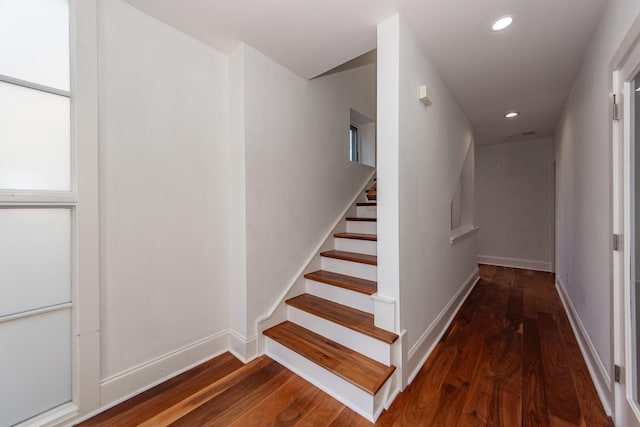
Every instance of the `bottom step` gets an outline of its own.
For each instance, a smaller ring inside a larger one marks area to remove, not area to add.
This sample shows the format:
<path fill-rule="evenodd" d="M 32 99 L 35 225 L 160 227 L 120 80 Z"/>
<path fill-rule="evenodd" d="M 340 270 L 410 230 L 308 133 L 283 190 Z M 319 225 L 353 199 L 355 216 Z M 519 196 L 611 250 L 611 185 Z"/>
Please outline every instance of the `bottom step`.
<path fill-rule="evenodd" d="M 389 367 L 366 357 L 326 338 L 293 323 L 287 321 L 265 331 L 267 355 L 302 377 L 372 422 L 376 420 L 383 410 L 391 388 L 391 376 L 395 370 L 394 366 Z"/>

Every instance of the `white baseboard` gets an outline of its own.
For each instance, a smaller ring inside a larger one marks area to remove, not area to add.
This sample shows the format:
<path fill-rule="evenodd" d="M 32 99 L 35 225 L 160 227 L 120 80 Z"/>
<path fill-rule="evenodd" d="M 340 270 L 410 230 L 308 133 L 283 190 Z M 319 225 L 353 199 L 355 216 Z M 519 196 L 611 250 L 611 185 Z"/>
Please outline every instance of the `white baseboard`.
<path fill-rule="evenodd" d="M 604 408 L 608 415 L 613 415 L 613 393 L 611 379 L 608 371 L 597 352 L 566 290 L 565 285 L 560 278 L 556 275 L 556 286 L 562 302 L 569 319 L 571 326 L 576 337 L 583 357 L 587 365 L 590 374 L 594 382 L 597 391 Z"/>
<path fill-rule="evenodd" d="M 229 329 L 229 350 L 233 355 L 246 364 L 258 357 L 258 340 L 257 335 L 248 339 L 233 329 Z"/>
<path fill-rule="evenodd" d="M 478 263 L 506 267 L 541 271 L 548 272 L 552 272 L 553 268 L 552 263 L 548 261 L 533 260 L 503 257 L 483 255 L 478 255 L 477 257 Z"/>
<path fill-rule="evenodd" d="M 101 381 L 101 401 L 102 407 L 99 412 L 126 400 L 169 379 L 229 350 L 230 330 L 225 330 L 197 342 L 161 356 L 112 376 Z"/>
<path fill-rule="evenodd" d="M 444 334 L 462 305 L 473 288 L 480 278 L 478 266 L 473 271 L 448 303 L 420 337 L 416 343 L 409 351 L 407 357 L 407 365 L 403 370 L 403 375 L 409 375 L 404 382 L 404 386 L 410 384 L 415 378 L 431 353 Z"/>

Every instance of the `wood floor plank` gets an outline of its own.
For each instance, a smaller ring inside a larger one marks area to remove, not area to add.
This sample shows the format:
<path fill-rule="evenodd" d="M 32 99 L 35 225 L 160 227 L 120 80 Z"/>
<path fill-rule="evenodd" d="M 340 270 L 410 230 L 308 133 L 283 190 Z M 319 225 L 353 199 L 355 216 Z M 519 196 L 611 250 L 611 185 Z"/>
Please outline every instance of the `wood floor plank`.
<path fill-rule="evenodd" d="M 152 427 L 160 425 L 168 425 L 184 416 L 209 401 L 213 399 L 235 385 L 244 381 L 274 363 L 274 362 L 267 358 L 261 358 L 249 364 L 248 364 L 219 380 L 211 383 L 177 403 L 171 406 L 165 408 L 165 410 L 148 419 L 139 425 L 145 427 Z"/>
<path fill-rule="evenodd" d="M 108 425 L 113 426 L 124 426 L 139 425 L 163 411 L 204 388 L 208 385 L 237 372 L 244 365 L 230 353 L 225 353 L 220 356 L 198 366 L 130 399 L 125 402 L 90 419 L 81 424 L 82 427 L 88 427 Z"/>
<path fill-rule="evenodd" d="M 215 399 L 211 399 L 169 425 L 176 427 L 207 426 L 227 426 L 232 420 L 236 419 L 288 380 L 294 374 L 274 361 L 263 367 L 263 368 L 230 387 L 218 395 Z"/>
<path fill-rule="evenodd" d="M 567 359 L 557 325 L 550 315 L 546 313 L 540 313 L 538 321 L 541 344 L 541 352 L 544 369 L 548 412 L 550 417 L 567 422 L 573 425 L 579 425 L 581 417 L 581 411 L 578 401 L 573 381 L 571 377 Z"/>
<path fill-rule="evenodd" d="M 328 425 L 335 420 L 344 409 L 344 405 L 325 393 L 320 392 L 316 396 L 314 404 L 307 412 L 295 425 L 297 427 L 314 427 L 324 425 Z"/>
<path fill-rule="evenodd" d="M 393 405 L 398 413 L 392 424 L 385 424 L 390 421 L 381 420 L 381 425 L 406 426 L 431 426 L 433 418 L 438 414 L 441 392 L 445 379 L 451 367 L 456 351 L 452 346 L 442 346 L 433 357 L 429 359 L 414 381 L 398 398 Z"/>
<path fill-rule="evenodd" d="M 309 387 L 309 383 L 300 377 L 294 375 L 281 386 L 270 393 L 264 396 L 264 399 L 252 407 L 247 409 L 242 415 L 229 424 L 230 427 L 271 426 L 280 426 L 282 427 L 294 425 L 303 418 L 305 413 L 313 403 L 313 400 L 320 391 L 314 387 Z"/>
<path fill-rule="evenodd" d="M 522 406 L 522 422 L 524 427 L 535 426 L 549 426 L 550 422 L 547 409 L 546 390 L 540 345 L 540 341 L 536 319 L 532 319 L 528 317 L 524 317 L 523 322 L 523 373 Z"/>
<path fill-rule="evenodd" d="M 599 410 L 601 403 L 592 382 L 587 365 L 582 356 L 579 346 L 568 319 L 564 311 L 560 311 L 553 315 L 564 343 L 565 353 L 567 356 L 569 368 L 576 391 L 584 420 L 587 426 L 603 427 L 612 425 L 609 419 L 603 411 Z"/>

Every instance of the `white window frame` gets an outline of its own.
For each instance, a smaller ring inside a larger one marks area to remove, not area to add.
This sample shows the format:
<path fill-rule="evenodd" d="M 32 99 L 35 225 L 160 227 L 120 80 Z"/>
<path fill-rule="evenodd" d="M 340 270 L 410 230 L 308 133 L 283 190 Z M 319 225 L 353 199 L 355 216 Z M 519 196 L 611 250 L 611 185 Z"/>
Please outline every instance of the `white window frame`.
<path fill-rule="evenodd" d="M 69 422 L 100 408 L 100 325 L 99 302 L 99 218 L 98 125 L 97 38 L 97 0 L 69 0 L 70 50 L 70 88 L 69 92 L 0 75 L 0 80 L 42 91 L 70 97 L 71 121 L 71 186 L 70 191 L 42 191 L 0 190 L 0 207 L 22 208 L 37 207 L 57 207 L 71 209 L 72 215 L 72 275 L 72 302 L 63 306 L 72 306 L 72 401 L 26 421 L 22 425 L 55 425 Z"/>

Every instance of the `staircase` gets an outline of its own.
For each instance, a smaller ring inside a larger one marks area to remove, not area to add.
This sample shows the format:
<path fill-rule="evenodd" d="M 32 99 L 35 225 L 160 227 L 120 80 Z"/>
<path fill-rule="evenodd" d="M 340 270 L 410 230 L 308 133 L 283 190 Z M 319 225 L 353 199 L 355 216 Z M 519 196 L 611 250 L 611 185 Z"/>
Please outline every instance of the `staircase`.
<path fill-rule="evenodd" d="M 346 217 L 346 232 L 334 234 L 334 250 L 321 252 L 321 270 L 305 274 L 307 292 L 287 300 L 287 321 L 264 331 L 266 354 L 346 405 L 370 421 L 375 422 L 388 400 L 395 368 L 392 364 L 392 347 L 398 338 L 396 334 L 374 326 L 374 301 L 371 296 L 377 293 L 377 237 L 375 184 L 367 193 L 368 202 L 357 203 L 357 217 Z"/>

